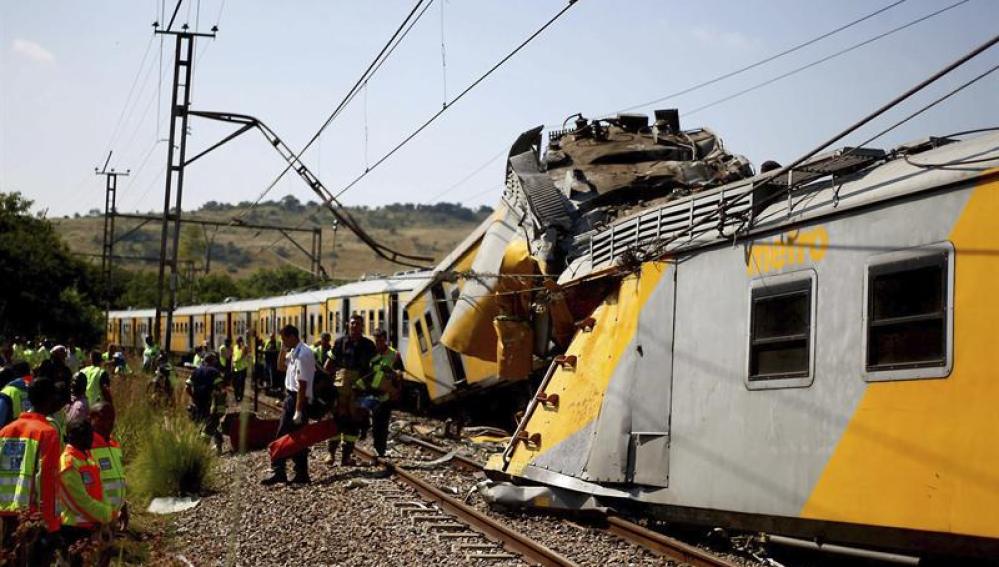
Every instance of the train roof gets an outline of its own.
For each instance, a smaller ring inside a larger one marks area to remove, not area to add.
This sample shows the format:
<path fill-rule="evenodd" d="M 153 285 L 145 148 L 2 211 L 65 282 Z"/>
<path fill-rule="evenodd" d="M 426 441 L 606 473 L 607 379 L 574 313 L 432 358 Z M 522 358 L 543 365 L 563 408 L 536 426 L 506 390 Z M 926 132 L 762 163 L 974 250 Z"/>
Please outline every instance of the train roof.
<path fill-rule="evenodd" d="M 818 155 L 794 170 L 791 182 L 795 187 L 788 198 L 787 182 L 784 178 L 753 189 L 753 183 L 762 176 L 736 182 L 642 210 L 616 221 L 606 228 L 576 237 L 570 264 L 558 280 L 564 283 L 614 268 L 629 251 L 647 252 L 654 256 L 694 249 L 764 232 L 770 232 L 810 220 L 946 186 L 974 180 L 999 166 L 999 132 L 992 131 L 976 137 L 959 141 L 946 138 L 928 138 L 900 146 L 889 152 L 864 148 L 845 148 Z M 719 218 L 717 213 L 722 202 L 726 204 L 724 218 Z M 752 215 L 751 230 L 744 230 L 744 223 Z"/>
<path fill-rule="evenodd" d="M 175 315 L 192 315 L 252 311 L 256 311 L 260 309 L 303 305 L 323 302 L 330 298 L 359 296 L 391 292 L 399 293 L 412 290 L 422 285 L 430 276 L 430 272 L 411 272 L 358 281 L 335 287 L 326 287 L 318 289 L 265 298 L 238 300 L 220 303 L 195 305 L 178 307 L 175 311 Z M 155 309 L 139 309 L 110 311 L 111 318 L 140 317 L 155 317 Z"/>

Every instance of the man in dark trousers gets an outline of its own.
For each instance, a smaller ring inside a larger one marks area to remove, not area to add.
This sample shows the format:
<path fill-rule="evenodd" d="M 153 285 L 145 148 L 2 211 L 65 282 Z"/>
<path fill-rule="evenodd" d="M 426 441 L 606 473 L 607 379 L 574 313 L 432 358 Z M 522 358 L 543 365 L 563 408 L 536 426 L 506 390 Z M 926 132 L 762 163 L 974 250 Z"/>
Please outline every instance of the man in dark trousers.
<path fill-rule="evenodd" d="M 398 397 L 401 386 L 401 374 L 403 367 L 400 355 L 389 343 L 386 330 L 379 328 L 374 333 L 377 354 L 370 360 L 370 371 L 355 384 L 355 390 L 361 392 L 363 404 L 370 410 L 374 447 L 378 455 L 383 458 L 386 454 L 388 434 L 391 417 L 392 404 Z"/>
<path fill-rule="evenodd" d="M 316 365 L 312 350 L 300 340 L 298 329 L 292 325 L 287 325 L 279 331 L 286 356 L 279 358 L 279 364 L 284 361 L 286 396 L 277 434 L 279 437 L 303 427 L 308 421 L 308 408 L 313 399 L 313 388 Z M 306 484 L 310 482 L 308 467 L 308 449 L 291 456 L 294 466 L 295 474 L 291 481 L 292 484 Z M 260 482 L 264 485 L 270 485 L 287 482 L 286 463 L 287 459 L 278 459 L 271 462 L 272 474 Z"/>
<path fill-rule="evenodd" d="M 343 446 L 341 465 L 353 465 L 352 452 L 358 437 L 361 417 L 353 395 L 354 385 L 360 378 L 370 372 L 370 363 L 377 353 L 374 342 L 363 336 L 364 319 L 359 314 L 350 316 L 347 334 L 338 338 L 333 345 L 333 367 L 338 394 L 335 416 L 337 423 L 337 428 L 341 435 L 335 436 L 329 441 L 327 462 L 334 462 L 337 448 L 342 440 Z"/>

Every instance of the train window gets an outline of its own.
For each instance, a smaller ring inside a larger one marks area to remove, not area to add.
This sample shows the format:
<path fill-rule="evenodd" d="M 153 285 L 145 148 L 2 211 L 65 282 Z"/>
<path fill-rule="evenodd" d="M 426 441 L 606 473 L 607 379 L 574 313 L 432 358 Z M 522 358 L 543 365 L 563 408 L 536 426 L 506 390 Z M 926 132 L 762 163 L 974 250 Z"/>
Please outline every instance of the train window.
<path fill-rule="evenodd" d="M 310 335 L 314 335 L 315 333 L 315 315 L 310 313 L 309 318 L 309 329 L 308 334 Z"/>
<path fill-rule="evenodd" d="M 378 315 L 377 328 L 383 328 L 383 330 L 386 325 L 385 314 L 385 309 L 378 309 Z"/>
<path fill-rule="evenodd" d="M 375 326 L 375 310 L 371 310 L 367 312 L 367 330 L 366 334 L 370 334 L 374 332 Z"/>
<path fill-rule="evenodd" d="M 425 316 L 426 326 L 430 339 L 432 346 L 437 344 L 438 337 L 436 336 L 434 324 L 430 311 L 426 311 Z"/>
<path fill-rule="evenodd" d="M 890 380 L 945 377 L 950 373 L 952 346 L 952 321 L 953 287 L 952 283 L 953 249 L 948 243 L 874 257 L 868 266 L 866 285 L 865 336 L 865 368 L 867 380 Z"/>
<path fill-rule="evenodd" d="M 407 338 L 410 334 L 409 327 L 410 319 L 409 314 L 407 310 L 403 309 L 402 312 L 402 328 L 401 333 L 403 338 Z"/>
<path fill-rule="evenodd" d="M 809 270 L 761 279 L 753 282 L 750 295 L 748 377 L 747 383 L 751 389 L 807 386 L 811 384 L 815 303 L 814 298 L 814 272 Z"/>
<path fill-rule="evenodd" d="M 414 326 L 416 334 L 419 347 L 421 353 L 425 353 L 427 350 L 427 344 L 422 325 L 421 321 L 417 320 Z"/>

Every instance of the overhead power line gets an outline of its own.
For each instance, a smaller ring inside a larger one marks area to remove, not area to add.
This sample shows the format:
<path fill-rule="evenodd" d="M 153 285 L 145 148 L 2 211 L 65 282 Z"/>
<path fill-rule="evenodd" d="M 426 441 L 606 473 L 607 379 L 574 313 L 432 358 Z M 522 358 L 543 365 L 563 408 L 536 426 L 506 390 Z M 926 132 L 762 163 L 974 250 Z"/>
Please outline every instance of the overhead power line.
<path fill-rule="evenodd" d="M 338 198 L 390 157 L 407 144 L 435 121 L 468 93 L 476 87 L 559 19 L 571 8 L 576 4 L 578 0 L 570 0 L 568 4 L 489 69 L 470 84 L 449 102 L 445 102 L 442 108 L 431 116 L 422 124 L 357 177 L 335 194 L 333 198 Z"/>
<path fill-rule="evenodd" d="M 688 116 L 726 102 L 784 79 L 870 44 L 932 18 L 968 2 L 970 0 L 961 0 L 918 18 L 845 48 L 767 80 L 693 109 L 684 113 Z"/>
<path fill-rule="evenodd" d="M 408 143 L 452 106 L 515 55 L 568 11 L 578 0 L 570 0 L 568 4 L 544 24 L 519 44 L 510 52 L 457 95 L 450 103 L 445 103 L 442 109 L 433 115 L 418 128 L 405 138 L 390 151 L 384 155 L 363 173 L 331 197 L 334 202 L 345 192 L 351 188 L 371 171 Z M 261 252 L 269 250 L 280 241 L 274 241 L 260 249 Z M 299 226 L 303 225 L 308 219 L 303 219 Z"/>
<path fill-rule="evenodd" d="M 999 43 L 999 34 L 987 41 L 946 66 L 853 124 L 787 165 L 767 173 L 752 181 L 748 189 L 727 199 L 727 205 L 720 207 L 700 220 L 675 234 L 660 245 L 664 247 L 681 238 L 685 238 L 705 226 L 712 227 L 720 216 L 727 214 L 729 208 L 751 194 L 758 187 L 787 174 L 794 169 L 823 150 L 854 132 L 953 71 Z M 777 199 L 776 195 L 770 199 Z M 921 113 L 925 108 L 916 113 Z"/>
<path fill-rule="evenodd" d="M 904 3 L 907 0 L 898 0 L 877 10 L 785 50 L 734 70 L 666 95 L 621 109 L 613 114 L 622 113 L 657 104 L 670 99 L 687 94 L 743 73 L 800 50 L 881 14 Z"/>
<path fill-rule="evenodd" d="M 361 89 L 377 71 L 399 43 L 401 42 L 430 5 L 430 3 L 413 19 L 425 0 L 417 0 L 414 6 L 362 74 L 312 137 L 295 156 L 292 162 L 300 160 L 301 156 L 316 142 L 325 130 L 341 113 L 356 96 Z M 287 173 L 291 168 L 290 162 L 260 194 L 248 210 L 243 212 L 240 216 L 247 214 L 256 207 Z"/>

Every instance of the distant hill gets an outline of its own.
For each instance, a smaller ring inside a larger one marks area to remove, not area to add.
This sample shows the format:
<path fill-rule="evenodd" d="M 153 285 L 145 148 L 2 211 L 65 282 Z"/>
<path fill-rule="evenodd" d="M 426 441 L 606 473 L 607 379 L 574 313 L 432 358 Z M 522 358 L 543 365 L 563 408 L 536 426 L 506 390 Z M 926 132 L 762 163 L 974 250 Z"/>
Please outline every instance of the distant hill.
<path fill-rule="evenodd" d="M 289 195 L 278 201 L 265 201 L 254 207 L 248 202 L 232 205 L 210 201 L 198 210 L 184 211 L 184 215 L 227 222 L 237 216 L 247 223 L 309 228 L 322 227 L 323 249 L 323 266 L 336 279 L 354 279 L 366 273 L 391 273 L 403 268 L 378 257 L 345 228 L 339 228 L 334 239 L 332 214 L 323 207 L 312 201 L 304 203 Z M 349 208 L 351 214 L 376 239 L 400 251 L 415 253 L 440 260 L 492 211 L 487 207 L 470 209 L 456 203 L 437 203 L 432 205 L 396 204 L 373 208 L 361 206 Z M 309 269 L 309 259 L 276 231 L 258 231 L 233 227 L 216 230 L 188 224 L 181 231 L 180 258 L 194 261 L 195 268 L 204 271 L 206 250 L 211 242 L 210 273 L 226 273 L 238 279 L 258 269 L 294 265 Z M 87 215 L 50 220 L 75 252 L 89 255 L 98 263 L 102 245 L 103 216 L 98 210 Z M 158 258 L 161 226 L 153 221 L 132 232 L 141 221 L 117 218 L 115 234 L 124 238 L 115 245 L 115 255 Z M 117 260 L 119 266 L 134 270 L 155 269 L 156 263 L 134 260 Z M 311 248 L 311 238 L 307 233 L 292 234 L 306 250 Z"/>

